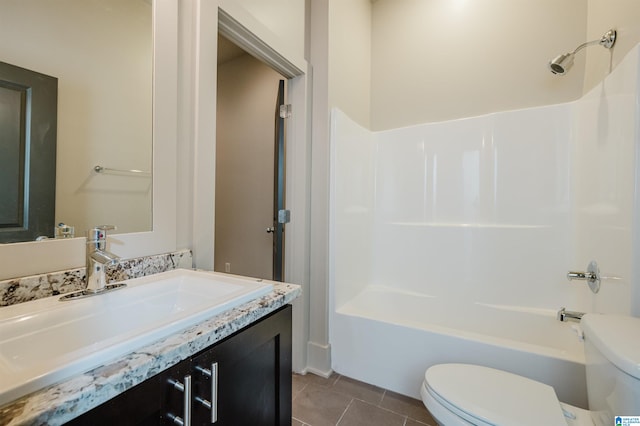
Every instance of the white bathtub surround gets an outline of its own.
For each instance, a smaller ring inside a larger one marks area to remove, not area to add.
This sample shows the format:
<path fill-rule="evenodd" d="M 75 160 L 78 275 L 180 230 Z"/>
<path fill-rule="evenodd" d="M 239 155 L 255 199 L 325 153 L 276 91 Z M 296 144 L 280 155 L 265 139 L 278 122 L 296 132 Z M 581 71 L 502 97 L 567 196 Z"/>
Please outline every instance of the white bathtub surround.
<path fill-rule="evenodd" d="M 597 297 L 588 292 L 581 310 L 596 312 L 630 314 L 640 317 L 640 274 L 632 272 L 632 265 L 640 253 L 638 244 L 634 245 L 634 238 L 639 238 L 640 197 L 635 186 L 639 185 L 638 128 L 640 111 L 638 107 L 640 56 L 636 47 L 602 84 L 598 85 L 582 99 L 574 103 L 574 113 L 572 154 L 573 166 L 571 191 L 573 202 L 572 222 L 574 229 L 572 268 L 585 269 L 590 260 L 596 260 L 604 277 Z"/>
<path fill-rule="evenodd" d="M 606 80 L 581 99 L 571 103 L 491 114 L 478 117 L 376 132 L 360 127 L 338 110 L 332 111 L 331 228 L 331 312 L 330 339 L 334 371 L 416 397 L 423 371 L 434 362 L 479 362 L 554 385 L 561 399 L 578 406 L 586 406 L 580 344 L 571 325 L 556 322 L 554 313 L 563 305 L 569 310 L 640 315 L 640 289 L 631 264 L 640 243 L 637 221 L 640 215 L 634 188 L 637 181 L 638 51 L 636 46 Z M 567 270 L 585 270 L 590 260 L 597 260 L 603 275 L 600 293 L 592 294 L 584 281 L 566 281 Z"/>

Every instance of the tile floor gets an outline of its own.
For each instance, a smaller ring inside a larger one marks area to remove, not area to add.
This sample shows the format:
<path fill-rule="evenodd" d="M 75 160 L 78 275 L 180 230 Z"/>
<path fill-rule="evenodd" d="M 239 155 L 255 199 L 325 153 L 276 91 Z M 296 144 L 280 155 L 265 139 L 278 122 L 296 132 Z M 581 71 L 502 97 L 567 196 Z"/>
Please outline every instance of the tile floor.
<path fill-rule="evenodd" d="M 420 400 L 417 400 L 336 374 L 327 379 L 312 374 L 302 375 L 293 374 L 292 381 L 292 395 L 293 399 L 292 416 L 292 426 L 422 426 L 426 425 L 433 426 L 437 425 Z"/>

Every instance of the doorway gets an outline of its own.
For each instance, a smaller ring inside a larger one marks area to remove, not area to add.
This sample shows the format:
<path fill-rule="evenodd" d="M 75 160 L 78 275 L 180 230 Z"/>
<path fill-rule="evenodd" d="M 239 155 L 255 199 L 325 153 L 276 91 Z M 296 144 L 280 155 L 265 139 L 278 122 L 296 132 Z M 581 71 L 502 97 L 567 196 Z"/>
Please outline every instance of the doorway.
<path fill-rule="evenodd" d="M 266 279 L 283 280 L 284 250 L 284 225 L 278 219 L 278 211 L 284 208 L 284 128 L 279 112 L 279 105 L 284 102 L 285 77 L 247 53 L 225 37 L 218 35 L 217 119 L 216 142 L 215 215 L 215 246 L 214 267 L 215 271 Z"/>

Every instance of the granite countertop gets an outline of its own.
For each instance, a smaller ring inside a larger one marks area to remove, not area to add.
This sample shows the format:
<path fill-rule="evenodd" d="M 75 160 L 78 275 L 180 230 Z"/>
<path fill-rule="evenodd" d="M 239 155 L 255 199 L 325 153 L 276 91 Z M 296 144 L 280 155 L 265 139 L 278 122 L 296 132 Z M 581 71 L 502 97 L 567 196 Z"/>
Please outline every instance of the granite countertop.
<path fill-rule="evenodd" d="M 0 424 L 8 426 L 41 424 L 59 425 L 69 421 L 196 353 L 206 348 L 294 300 L 301 294 L 300 286 L 283 283 L 274 283 L 274 290 L 265 296 L 218 315 L 139 349 L 112 362 L 20 398 L 0 408 Z"/>

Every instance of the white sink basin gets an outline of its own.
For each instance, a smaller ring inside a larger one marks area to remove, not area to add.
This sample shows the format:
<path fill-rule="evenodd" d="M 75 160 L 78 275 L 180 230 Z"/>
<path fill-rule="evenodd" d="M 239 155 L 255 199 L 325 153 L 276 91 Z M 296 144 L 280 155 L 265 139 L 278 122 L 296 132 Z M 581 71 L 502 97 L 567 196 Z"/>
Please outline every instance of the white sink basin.
<path fill-rule="evenodd" d="M 270 292 L 274 286 L 255 279 L 235 277 L 217 273 L 179 269 L 146 277 L 124 281 L 128 287 L 92 297 L 63 302 L 56 296 L 6 307 L 0 309 L 0 406 L 26 394 L 101 365 L 161 338 Z"/>

